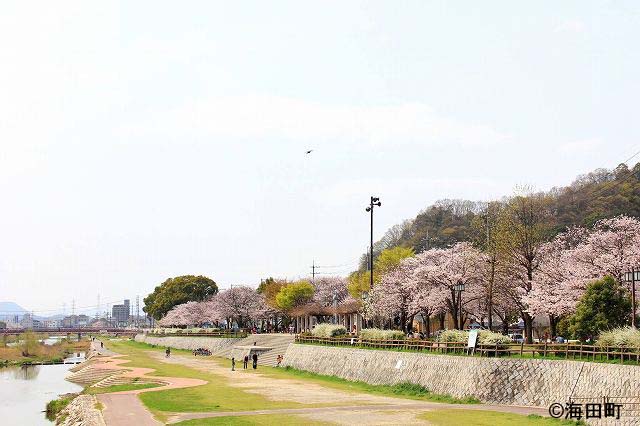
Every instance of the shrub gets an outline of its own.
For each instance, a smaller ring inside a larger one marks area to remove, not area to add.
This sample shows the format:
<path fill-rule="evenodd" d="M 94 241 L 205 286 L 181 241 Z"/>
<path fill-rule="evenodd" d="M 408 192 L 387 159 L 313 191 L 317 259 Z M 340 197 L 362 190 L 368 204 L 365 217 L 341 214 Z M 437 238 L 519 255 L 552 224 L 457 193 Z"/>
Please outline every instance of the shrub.
<path fill-rule="evenodd" d="M 478 335 L 477 343 L 481 345 L 496 345 L 500 346 L 512 343 L 512 339 L 505 335 L 487 330 L 479 330 Z M 437 340 L 441 342 L 468 342 L 469 331 L 457 330 L 446 330 L 440 334 Z"/>
<path fill-rule="evenodd" d="M 311 332 L 312 335 L 316 337 L 335 337 L 345 335 L 348 333 L 345 327 L 341 325 L 337 325 L 326 323 L 322 323 L 316 325 Z"/>
<path fill-rule="evenodd" d="M 640 347 L 640 330 L 632 327 L 622 327 L 601 333 L 596 343 L 600 347 L 610 346 L 619 347 L 633 347 L 635 348 Z"/>
<path fill-rule="evenodd" d="M 438 336 L 437 341 L 442 342 L 466 342 L 468 339 L 468 332 L 460 330 L 454 330 L 445 330 Z"/>
<path fill-rule="evenodd" d="M 509 344 L 513 342 L 510 337 L 502 334 L 493 332 L 488 330 L 480 330 L 478 334 L 478 344 L 487 345 L 494 345 L 498 344 L 499 346 Z"/>
<path fill-rule="evenodd" d="M 374 328 L 369 329 L 362 329 L 360 335 L 361 338 L 366 339 L 393 340 L 400 340 L 405 338 L 404 333 L 400 330 L 385 330 Z"/>

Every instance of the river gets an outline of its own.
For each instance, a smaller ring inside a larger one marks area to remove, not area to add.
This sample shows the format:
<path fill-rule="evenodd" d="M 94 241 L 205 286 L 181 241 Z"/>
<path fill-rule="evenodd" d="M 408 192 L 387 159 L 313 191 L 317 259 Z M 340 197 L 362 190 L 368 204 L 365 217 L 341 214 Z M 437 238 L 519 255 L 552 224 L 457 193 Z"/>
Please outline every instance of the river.
<path fill-rule="evenodd" d="M 59 365 L 28 366 L 0 368 L 0 424 L 4 426 L 49 425 L 53 424 L 46 419 L 44 412 L 47 403 L 51 400 L 55 399 L 61 394 L 76 392 L 80 392 L 83 388 L 64 379 L 73 364 Z M 66 360 L 71 361 L 75 362 L 84 360 L 84 352 L 78 357 L 74 355 Z"/>

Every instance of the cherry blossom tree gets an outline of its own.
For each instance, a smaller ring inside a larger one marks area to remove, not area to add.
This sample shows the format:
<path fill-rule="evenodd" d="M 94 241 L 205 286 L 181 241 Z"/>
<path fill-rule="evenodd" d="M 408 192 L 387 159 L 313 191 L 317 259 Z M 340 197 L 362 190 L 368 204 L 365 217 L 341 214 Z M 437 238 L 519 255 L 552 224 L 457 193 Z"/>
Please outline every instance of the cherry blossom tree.
<path fill-rule="evenodd" d="M 552 337 L 556 335 L 557 325 L 560 319 L 572 313 L 585 289 L 588 280 L 592 274 L 581 259 L 581 253 L 575 248 L 582 245 L 588 239 L 589 233 L 585 228 L 575 227 L 563 233 L 559 234 L 551 241 L 542 245 L 539 251 L 539 264 L 531 283 L 531 291 L 522 298 L 524 304 L 528 306 L 528 312 L 534 315 L 547 315 L 549 318 Z"/>
<path fill-rule="evenodd" d="M 632 268 L 637 268 L 640 264 L 640 220 L 624 215 L 608 219 L 604 219 L 597 222 L 584 243 L 577 247 L 577 253 L 583 266 L 583 271 L 589 279 L 598 279 L 610 275 L 619 282 L 623 282 L 624 274 Z"/>
<path fill-rule="evenodd" d="M 222 291 L 217 294 L 208 302 L 210 305 L 207 309 L 213 318 L 224 319 L 229 326 L 235 321 L 240 327 L 249 326 L 255 323 L 258 318 L 264 314 L 267 308 L 264 298 L 261 294 L 257 293 L 255 289 L 247 286 L 237 286 Z"/>
<path fill-rule="evenodd" d="M 428 250 L 418 254 L 416 258 L 417 266 L 415 273 L 419 281 L 430 285 L 430 291 L 439 292 L 447 308 L 453 319 L 455 328 L 462 328 L 468 315 L 473 309 L 473 302 L 483 297 L 483 268 L 486 261 L 485 256 L 468 242 L 461 242 L 449 248 Z M 466 287 L 463 292 L 456 291 L 456 285 L 462 284 Z"/>
<path fill-rule="evenodd" d="M 416 265 L 414 258 L 404 258 L 398 266 L 388 271 L 381 276 L 380 280 L 374 287 L 370 294 L 369 306 L 372 313 L 382 317 L 392 318 L 398 316 L 401 328 L 406 331 L 410 325 L 416 313 L 416 307 L 412 305 L 412 298 L 414 295 L 412 284 L 413 275 Z"/>
<path fill-rule="evenodd" d="M 342 277 L 327 277 L 316 278 L 313 284 L 314 290 L 312 301 L 324 307 L 333 306 L 334 296 L 337 303 L 340 304 L 349 296 L 348 283 L 346 279 Z"/>

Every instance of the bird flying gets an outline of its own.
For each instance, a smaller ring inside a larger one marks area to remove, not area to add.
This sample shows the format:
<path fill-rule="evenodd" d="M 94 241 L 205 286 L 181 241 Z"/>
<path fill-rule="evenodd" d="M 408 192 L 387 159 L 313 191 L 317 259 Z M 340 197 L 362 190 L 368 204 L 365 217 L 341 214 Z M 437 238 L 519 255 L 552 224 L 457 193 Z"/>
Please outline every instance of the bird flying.
<path fill-rule="evenodd" d="M 306 153 L 306 154 L 310 154 L 313 150 L 312 148 L 311 150 L 307 150 Z"/>

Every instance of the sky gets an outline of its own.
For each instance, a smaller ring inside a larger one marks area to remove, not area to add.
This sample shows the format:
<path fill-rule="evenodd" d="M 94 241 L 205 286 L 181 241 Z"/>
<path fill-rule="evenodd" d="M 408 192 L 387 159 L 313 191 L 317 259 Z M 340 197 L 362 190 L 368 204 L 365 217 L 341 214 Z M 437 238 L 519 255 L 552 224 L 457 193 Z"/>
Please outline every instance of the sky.
<path fill-rule="evenodd" d="M 383 206 L 375 211 L 375 237 L 441 198 L 488 200 L 511 194 L 521 184 L 544 190 L 571 183 L 576 176 L 601 167 L 612 168 L 640 150 L 640 127 L 637 102 L 640 97 L 640 5 L 634 1 L 545 1 L 532 3 L 503 1 L 326 1 L 154 2 L 4 2 L 0 22 L 0 255 L 0 300 L 13 301 L 38 314 L 65 312 L 95 309 L 99 294 L 102 305 L 146 295 L 167 278 L 186 274 L 207 275 L 222 288 L 244 284 L 254 286 L 267 276 L 296 278 L 309 275 L 311 263 L 338 267 L 324 270 L 347 275 L 368 245 L 369 221 L 365 208 L 371 195 L 379 196 Z"/>

